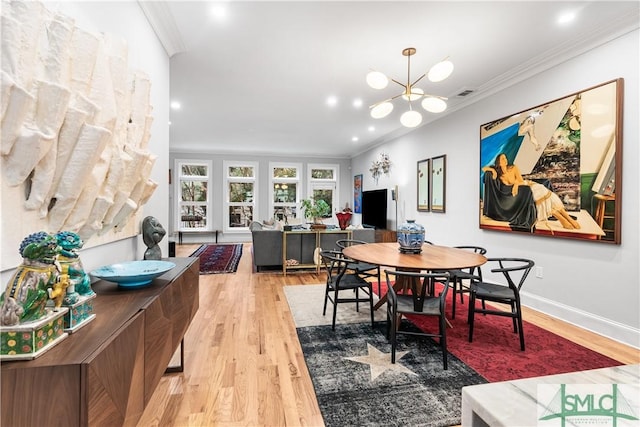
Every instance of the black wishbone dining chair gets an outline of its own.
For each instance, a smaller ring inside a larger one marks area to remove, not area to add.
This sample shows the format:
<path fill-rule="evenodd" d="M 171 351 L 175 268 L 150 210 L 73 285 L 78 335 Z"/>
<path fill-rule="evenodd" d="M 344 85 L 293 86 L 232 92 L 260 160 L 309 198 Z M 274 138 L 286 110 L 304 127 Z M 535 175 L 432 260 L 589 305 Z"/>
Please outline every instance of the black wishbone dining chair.
<path fill-rule="evenodd" d="M 387 336 L 391 343 L 391 360 L 394 364 L 397 342 L 396 338 L 397 334 L 413 335 L 423 337 L 438 337 L 443 355 L 443 368 L 448 370 L 448 355 L 446 339 L 446 330 L 447 326 L 445 314 L 446 297 L 449 286 L 450 277 L 448 272 L 427 273 L 385 270 L 388 293 L 387 294 Z M 401 316 L 408 315 L 435 316 L 439 318 L 438 332 L 414 331 L 400 329 Z M 412 294 L 397 293 L 394 289 L 392 284 L 393 280 L 404 280 L 409 286 Z M 435 289 L 438 282 L 443 286 L 442 292 L 435 296 Z"/>
<path fill-rule="evenodd" d="M 479 313 L 509 317 L 513 319 L 513 331 L 519 333 L 521 351 L 525 351 L 525 345 L 520 296 L 520 291 L 534 264 L 532 260 L 521 258 L 502 258 L 489 258 L 486 265 L 493 268 L 489 269 L 493 273 L 502 273 L 506 283 L 498 283 L 473 280 L 470 288 L 469 311 L 469 342 L 472 342 L 475 317 L 475 313 Z M 510 311 L 505 311 L 485 307 L 486 301 L 510 306 Z M 476 299 L 482 300 L 482 307 L 475 307 Z"/>
<path fill-rule="evenodd" d="M 381 270 L 379 265 L 372 264 L 361 262 L 354 260 L 349 260 L 348 269 L 353 271 L 364 278 L 370 277 L 376 279 L 378 284 L 378 297 L 380 297 L 381 287 Z M 336 242 L 336 244 L 341 250 L 347 247 L 355 245 L 366 244 L 364 241 L 353 239 L 341 239 Z"/>
<path fill-rule="evenodd" d="M 336 317 L 338 304 L 343 303 L 355 303 L 358 312 L 360 303 L 364 303 L 368 302 L 371 315 L 372 329 L 374 325 L 373 293 L 371 284 L 357 274 L 349 270 L 348 266 L 351 261 L 343 256 L 341 252 L 323 250 L 320 253 L 324 267 L 326 268 L 327 275 L 323 313 L 325 316 L 327 305 L 329 301 L 333 304 L 332 329 L 335 330 Z M 352 291 L 349 297 L 341 296 L 340 292 L 346 290 Z"/>
<path fill-rule="evenodd" d="M 456 295 L 459 294 L 460 302 L 464 304 L 463 294 L 470 292 L 469 288 L 470 287 L 465 286 L 464 281 L 468 281 L 469 285 L 473 279 L 482 281 L 482 273 L 481 266 L 472 267 L 463 269 L 450 270 L 451 279 L 450 283 L 453 291 L 452 300 L 452 319 L 455 319 L 456 311 Z M 488 251 L 484 248 L 479 246 L 454 246 L 454 248 L 468 250 L 481 255 L 485 255 Z"/>

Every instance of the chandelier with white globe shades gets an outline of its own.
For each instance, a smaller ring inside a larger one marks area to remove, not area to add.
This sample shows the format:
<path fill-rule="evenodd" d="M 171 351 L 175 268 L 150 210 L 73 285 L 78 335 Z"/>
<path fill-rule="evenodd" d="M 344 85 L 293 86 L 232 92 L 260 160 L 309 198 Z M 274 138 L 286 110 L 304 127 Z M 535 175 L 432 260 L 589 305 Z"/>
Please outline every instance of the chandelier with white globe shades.
<path fill-rule="evenodd" d="M 447 108 L 446 97 L 427 94 L 421 89 L 414 86 L 426 76 L 431 82 L 438 82 L 447 78 L 453 72 L 453 64 L 447 59 L 435 64 L 428 72 L 423 74 L 412 83 L 410 79 L 410 57 L 416 53 L 416 49 L 411 47 L 403 50 L 402 54 L 407 57 L 408 64 L 407 73 L 407 80 L 406 84 L 400 82 L 394 79 L 390 79 L 384 74 L 378 71 L 370 71 L 366 77 L 367 84 L 374 89 L 382 89 L 386 88 L 390 80 L 403 87 L 403 92 L 397 95 L 374 104 L 370 108 L 370 113 L 373 118 L 383 118 L 392 112 L 394 106 L 392 101 L 400 97 L 408 102 L 409 109 L 401 115 L 400 120 L 403 126 L 411 128 L 418 126 L 422 121 L 422 116 L 420 112 L 413 109 L 412 102 L 422 99 L 421 105 L 426 110 L 433 113 L 438 113 L 442 112 Z"/>

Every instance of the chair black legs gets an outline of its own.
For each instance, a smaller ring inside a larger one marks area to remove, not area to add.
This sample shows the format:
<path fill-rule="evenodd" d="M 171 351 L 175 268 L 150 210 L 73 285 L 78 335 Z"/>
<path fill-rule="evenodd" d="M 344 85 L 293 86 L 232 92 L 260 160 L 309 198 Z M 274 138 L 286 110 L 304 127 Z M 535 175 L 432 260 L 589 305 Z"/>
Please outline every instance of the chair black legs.
<path fill-rule="evenodd" d="M 449 273 L 426 273 L 393 271 L 385 270 L 388 291 L 387 296 L 387 336 L 391 345 L 391 362 L 396 363 L 397 338 L 400 334 L 423 338 L 430 337 L 438 337 L 443 355 L 443 368 L 448 370 L 448 357 L 446 337 L 447 320 L 446 315 L 446 298 L 449 287 Z M 402 316 L 438 316 L 438 332 L 407 328 L 401 324 Z M 396 277 L 396 286 L 401 278 L 410 289 L 411 293 L 397 293 L 390 279 L 390 274 Z M 443 290 L 436 292 L 435 283 L 442 284 Z"/>
<path fill-rule="evenodd" d="M 325 295 L 323 311 L 323 316 L 326 315 L 327 301 L 328 303 L 329 295 L 329 288 L 330 287 L 326 286 L 325 291 Z"/>
<path fill-rule="evenodd" d="M 459 293 L 460 295 L 460 303 L 464 303 L 463 297 L 462 280 L 454 276 L 451 280 L 453 284 L 452 288 L 453 292 L 452 299 L 452 319 L 455 319 L 456 311 L 456 294 Z"/>
<path fill-rule="evenodd" d="M 332 323 L 332 330 L 335 330 L 335 326 L 337 313 L 338 290 L 336 289 L 334 292 L 334 298 L 333 302 L 334 302 L 333 306 Z"/>
<path fill-rule="evenodd" d="M 391 362 L 392 364 L 396 363 L 397 333 L 398 326 L 401 320 L 401 316 L 394 316 L 388 312 L 387 317 L 387 332 L 386 336 L 391 345 Z M 439 324 L 439 340 L 441 349 L 443 356 L 443 366 L 444 370 L 448 370 L 448 354 L 446 338 L 446 321 L 444 317 L 441 317 Z"/>
<path fill-rule="evenodd" d="M 355 294 L 354 298 L 348 298 L 340 297 L 339 294 L 340 289 L 330 289 L 328 285 L 325 291 L 325 297 L 323 309 L 323 316 L 326 315 L 327 302 L 330 300 L 333 306 L 332 317 L 332 330 L 335 330 L 337 315 L 337 307 L 339 303 L 345 303 L 347 302 L 356 304 L 356 311 L 359 312 L 359 304 L 362 302 L 369 302 L 369 306 L 372 329 L 374 326 L 374 308 L 372 293 L 372 288 L 364 289 L 366 288 L 356 288 L 352 290 Z M 360 295 L 360 290 L 369 297 L 366 298 Z"/>
<path fill-rule="evenodd" d="M 475 294 L 472 292 L 470 295 L 468 303 L 469 303 L 468 312 L 468 316 L 467 323 L 469 324 L 469 328 L 468 341 L 472 343 L 473 337 L 474 320 L 475 314 Z"/>
<path fill-rule="evenodd" d="M 525 346 L 524 335 L 523 326 L 522 313 L 519 300 L 516 303 L 516 310 L 518 315 L 517 318 L 519 335 L 521 351 L 525 351 Z"/>
<path fill-rule="evenodd" d="M 373 295 L 370 295 L 370 313 L 371 317 L 372 329 L 374 326 L 374 308 L 373 299 Z M 373 292 L 371 287 L 371 293 Z"/>
<path fill-rule="evenodd" d="M 474 317 L 476 312 L 486 314 L 511 317 L 514 331 L 519 334 L 521 352 L 525 350 L 524 334 L 520 296 L 520 290 L 535 263 L 531 260 L 520 258 L 501 258 L 489 258 L 488 262 L 498 268 L 491 268 L 492 273 L 502 273 L 506 283 L 486 282 L 481 280 L 472 281 L 469 302 L 469 343 L 473 340 Z M 493 302 L 510 306 L 510 311 L 504 311 L 485 307 L 485 301 Z M 475 307 L 477 298 L 482 302 L 482 309 Z"/>
<path fill-rule="evenodd" d="M 397 343 L 396 341 L 397 337 L 396 333 L 397 329 L 397 325 L 398 319 L 388 313 L 387 318 L 387 338 L 391 344 L 391 363 L 394 364 L 396 363 L 396 351 Z"/>
<path fill-rule="evenodd" d="M 511 302 L 511 312 L 503 312 L 492 310 L 487 310 L 483 299 L 482 301 L 482 309 L 475 309 L 476 299 L 475 294 L 471 291 L 469 301 L 468 320 L 469 328 L 468 341 L 472 342 L 473 338 L 474 320 L 476 312 L 484 314 L 491 314 L 508 317 L 512 317 L 513 327 L 513 332 L 519 334 L 520 347 L 521 351 L 525 351 L 525 343 L 524 336 L 522 315 L 520 302 L 519 300 Z"/>

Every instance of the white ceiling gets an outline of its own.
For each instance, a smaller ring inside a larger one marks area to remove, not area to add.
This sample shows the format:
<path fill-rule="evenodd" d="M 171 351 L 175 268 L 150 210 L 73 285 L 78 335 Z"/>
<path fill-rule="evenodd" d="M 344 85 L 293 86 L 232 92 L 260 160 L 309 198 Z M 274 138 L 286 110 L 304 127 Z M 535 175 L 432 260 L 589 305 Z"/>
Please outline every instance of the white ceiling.
<path fill-rule="evenodd" d="M 181 109 L 171 111 L 170 147 L 172 151 L 343 157 L 353 156 L 409 131 L 399 124 L 399 115 L 407 109 L 407 102 L 397 98 L 392 114 L 382 120 L 369 117 L 369 105 L 400 93 L 401 87 L 392 83 L 386 89 L 378 91 L 367 87 L 365 76 L 372 67 L 402 82 L 407 81 L 407 59 L 401 53 L 407 46 L 418 50 L 411 60 L 411 81 L 415 80 L 437 62 L 447 57 L 456 65 L 452 76 L 440 83 L 431 83 L 425 78 L 417 86 L 429 93 L 448 97 L 449 110 L 439 115 L 423 111 L 423 125 L 461 108 L 556 64 L 639 27 L 639 5 L 638 1 L 563 2 L 559 1 L 495 2 L 413 1 L 409 2 L 347 1 L 226 2 L 227 18 L 223 21 L 215 20 L 209 11 L 214 2 L 188 1 L 152 2 L 140 1 L 142 8 L 171 57 L 171 100 L 180 102 Z M 578 17 L 571 25 L 561 26 L 556 23 L 559 13 L 574 10 Z M 326 100 L 331 94 L 339 99 L 335 108 L 327 107 Z M 464 98 L 456 96 L 466 88 L 475 91 Z M 364 101 L 359 110 L 351 104 L 357 97 Z"/>

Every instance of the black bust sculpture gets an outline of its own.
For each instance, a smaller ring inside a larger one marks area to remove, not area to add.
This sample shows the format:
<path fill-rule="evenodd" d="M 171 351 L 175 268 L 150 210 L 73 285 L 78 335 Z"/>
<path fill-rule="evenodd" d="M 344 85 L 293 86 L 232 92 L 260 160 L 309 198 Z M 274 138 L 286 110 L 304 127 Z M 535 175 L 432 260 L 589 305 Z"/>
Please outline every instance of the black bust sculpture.
<path fill-rule="evenodd" d="M 151 216 L 148 216 L 143 219 L 142 226 L 143 241 L 147 247 L 147 249 L 144 254 L 144 260 L 161 260 L 162 255 L 161 250 L 158 244 L 166 234 L 166 231 L 156 218 Z"/>

